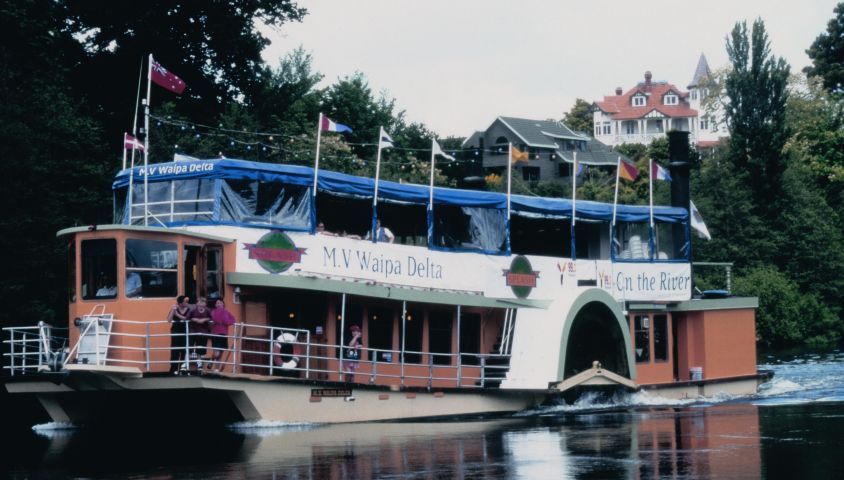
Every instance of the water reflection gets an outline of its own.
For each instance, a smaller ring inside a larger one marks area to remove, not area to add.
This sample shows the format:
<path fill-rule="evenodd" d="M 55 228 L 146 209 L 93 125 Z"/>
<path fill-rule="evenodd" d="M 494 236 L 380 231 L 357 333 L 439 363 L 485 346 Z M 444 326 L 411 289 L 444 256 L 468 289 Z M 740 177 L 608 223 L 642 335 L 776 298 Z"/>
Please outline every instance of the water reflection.
<path fill-rule="evenodd" d="M 10 478 L 64 476 L 149 478 L 257 478 L 348 479 L 386 477 L 413 478 L 690 478 L 761 477 L 758 407 L 749 403 L 704 407 L 645 408 L 466 422 L 351 424 L 326 426 L 306 425 L 272 427 L 262 424 L 246 424 L 235 428 L 200 431 L 163 431 L 157 436 L 140 435 L 123 429 L 90 431 L 45 430 L 17 447 L 28 452 L 24 455 L 9 454 Z"/>

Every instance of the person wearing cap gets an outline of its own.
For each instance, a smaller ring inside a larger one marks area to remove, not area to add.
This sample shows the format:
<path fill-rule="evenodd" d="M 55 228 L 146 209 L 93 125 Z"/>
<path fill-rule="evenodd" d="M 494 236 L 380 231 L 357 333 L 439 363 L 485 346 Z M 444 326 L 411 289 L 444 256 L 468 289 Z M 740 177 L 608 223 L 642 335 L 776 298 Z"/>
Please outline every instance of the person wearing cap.
<path fill-rule="evenodd" d="M 351 339 L 347 345 L 343 350 L 343 368 L 345 372 L 345 381 L 350 382 L 354 382 L 354 375 L 359 366 L 360 352 L 362 346 L 361 337 L 361 330 L 359 326 L 354 324 L 349 327 L 351 334 Z"/>

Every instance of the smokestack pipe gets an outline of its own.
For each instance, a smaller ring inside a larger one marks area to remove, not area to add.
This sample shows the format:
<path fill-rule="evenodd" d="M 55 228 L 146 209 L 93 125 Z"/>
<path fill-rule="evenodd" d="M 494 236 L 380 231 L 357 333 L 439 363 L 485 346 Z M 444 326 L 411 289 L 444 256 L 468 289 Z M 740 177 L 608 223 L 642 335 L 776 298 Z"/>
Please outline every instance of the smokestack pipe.
<path fill-rule="evenodd" d="M 677 131 L 671 131 L 667 133 L 669 144 L 669 170 L 672 178 L 671 185 L 671 205 L 675 207 L 681 207 L 687 210 L 690 208 L 690 185 L 689 174 L 690 170 L 689 147 L 689 132 Z"/>

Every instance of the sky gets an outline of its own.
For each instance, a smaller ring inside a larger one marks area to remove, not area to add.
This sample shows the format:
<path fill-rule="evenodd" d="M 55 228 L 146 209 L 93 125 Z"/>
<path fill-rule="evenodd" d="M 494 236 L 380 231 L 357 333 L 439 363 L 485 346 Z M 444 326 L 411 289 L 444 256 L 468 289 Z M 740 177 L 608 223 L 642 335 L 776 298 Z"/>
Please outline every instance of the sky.
<path fill-rule="evenodd" d="M 669 81 L 685 91 L 702 52 L 713 70 L 728 64 L 724 41 L 736 22 L 763 18 L 774 54 L 788 60 L 794 72 L 811 63 L 805 51 L 833 17 L 834 0 L 709 0 L 702 2 L 652 0 L 647 2 L 599 0 L 570 1 L 564 0 L 301 0 L 297 3 L 310 11 L 303 21 L 264 31 L 273 43 L 264 51 L 264 59 L 275 67 L 283 56 L 300 45 L 313 56 L 313 68 L 324 75 L 323 87 L 357 71 L 364 73 L 374 91 L 393 97 L 409 122 L 421 122 L 441 137 L 470 135 L 473 131 L 486 129 L 499 115 L 538 119 L 560 119 L 579 97 L 591 102 L 613 94 L 616 87 L 631 88 L 650 70 L 654 80 Z"/>

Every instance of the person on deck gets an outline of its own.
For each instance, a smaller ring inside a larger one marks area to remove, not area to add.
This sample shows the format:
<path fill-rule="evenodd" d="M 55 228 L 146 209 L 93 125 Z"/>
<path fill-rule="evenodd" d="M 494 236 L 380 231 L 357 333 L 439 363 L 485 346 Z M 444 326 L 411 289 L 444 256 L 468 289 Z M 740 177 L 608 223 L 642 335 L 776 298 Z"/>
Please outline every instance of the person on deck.
<path fill-rule="evenodd" d="M 209 323 L 211 319 L 211 312 L 207 306 L 205 297 L 199 297 L 196 304 L 196 308 L 190 312 L 188 316 L 189 322 L 190 344 L 192 348 L 191 359 L 196 359 L 197 364 L 197 369 L 201 371 L 202 367 L 202 360 L 206 354 L 207 336 L 209 332 Z"/>
<path fill-rule="evenodd" d="M 361 336 L 361 330 L 359 326 L 354 324 L 349 327 L 351 334 L 351 339 L 346 347 L 342 350 L 343 362 L 343 369 L 345 372 L 345 381 L 350 382 L 354 382 L 354 375 L 359 366 L 360 353 L 362 345 Z"/>
<path fill-rule="evenodd" d="M 187 337 L 186 339 L 188 317 L 190 310 L 189 302 L 190 298 L 184 295 L 179 295 L 176 299 L 176 304 L 172 306 L 168 314 L 167 319 L 171 324 L 170 329 L 171 334 L 170 338 L 171 342 L 170 351 L 170 373 L 177 373 L 180 367 L 185 360 L 185 351 L 187 344 Z"/>
<path fill-rule="evenodd" d="M 228 341 L 229 327 L 236 323 L 234 316 L 225 308 L 225 304 L 222 298 L 216 300 L 213 310 L 211 310 L 210 331 L 213 351 L 211 363 L 212 371 L 219 372 L 225 367 L 219 363 L 223 352 L 228 350 Z"/>
<path fill-rule="evenodd" d="M 375 233 L 376 231 L 376 242 L 380 242 L 393 243 L 395 239 L 395 235 L 392 233 L 390 229 L 381 225 L 380 219 L 377 219 Z M 370 233 L 367 233 L 366 239 L 371 239 Z"/>

